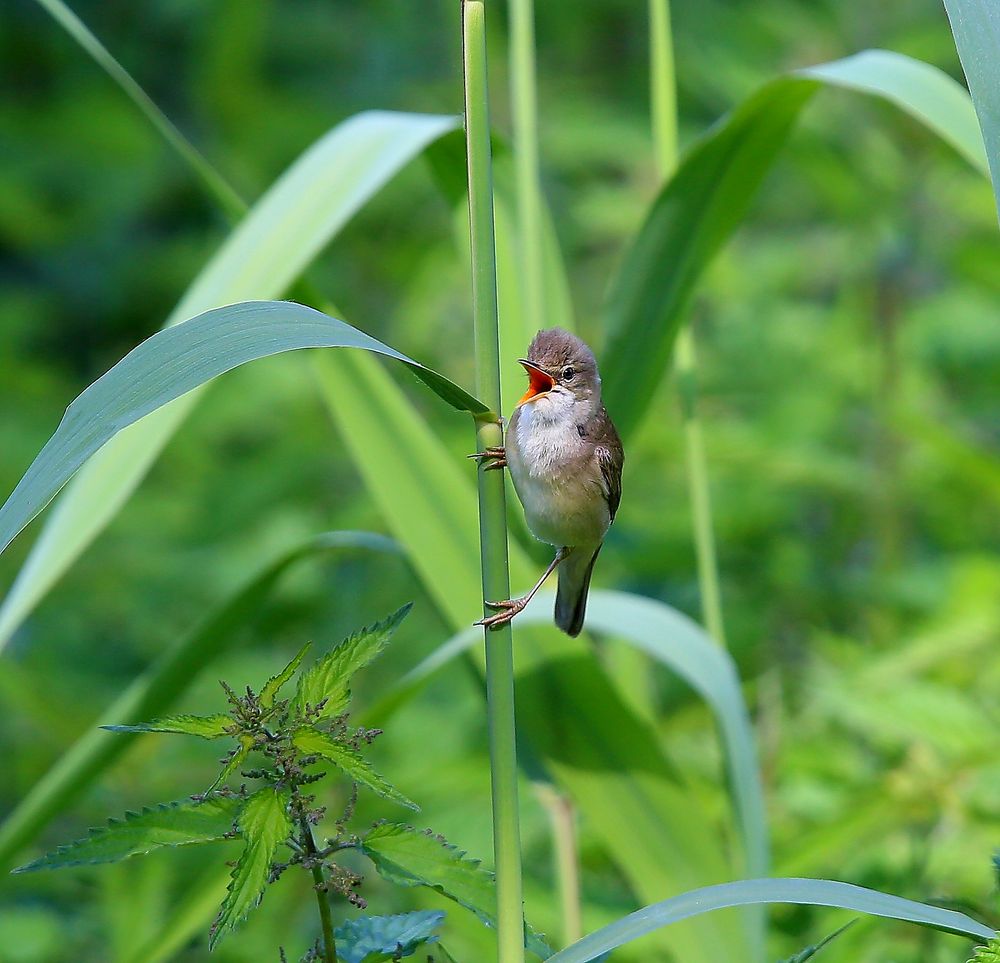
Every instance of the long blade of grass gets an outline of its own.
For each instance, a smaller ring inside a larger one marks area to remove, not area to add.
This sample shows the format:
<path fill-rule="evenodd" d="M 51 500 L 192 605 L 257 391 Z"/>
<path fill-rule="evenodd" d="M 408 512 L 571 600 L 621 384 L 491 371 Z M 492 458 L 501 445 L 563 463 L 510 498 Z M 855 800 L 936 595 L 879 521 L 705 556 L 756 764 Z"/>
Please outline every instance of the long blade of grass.
<path fill-rule="evenodd" d="M 68 408 L 59 426 L 0 510 L 0 552 L 42 510 L 84 462 L 120 431 L 225 372 L 250 361 L 291 350 L 325 347 L 359 348 L 401 361 L 443 399 L 459 409 L 478 415 L 488 412 L 486 406 L 449 380 L 351 326 L 314 309 L 292 302 L 254 301 L 219 308 L 163 330 L 146 339 L 80 395 Z"/>
<path fill-rule="evenodd" d="M 344 531 L 321 534 L 287 550 L 267 563 L 204 621 L 133 682 L 126 691 L 107 708 L 89 729 L 56 761 L 0 825 L 0 872 L 9 868 L 14 857 L 31 842 L 53 817 L 66 808 L 131 745 L 134 735 L 112 733 L 97 727 L 103 724 L 137 722 L 157 716 L 168 710 L 206 667 L 229 648 L 239 630 L 260 611 L 261 602 L 288 568 L 304 559 L 336 549 L 355 549 L 400 555 L 399 546 L 390 539 L 373 533 Z"/>
<path fill-rule="evenodd" d="M 1000 210 L 1000 11 L 993 0 L 943 0 L 986 144 L 995 195 Z"/>
<path fill-rule="evenodd" d="M 239 218 L 245 211 L 245 204 L 233 188 L 226 182 L 197 149 L 159 108 L 142 88 L 73 11 L 61 0 L 36 0 L 95 61 L 133 102 L 157 131 L 199 180 L 206 191 L 231 218 Z"/>
<path fill-rule="evenodd" d="M 801 111 L 823 84 L 877 95 L 904 109 L 951 145 L 985 174 L 989 168 L 971 100 L 960 84 L 932 66 L 895 53 L 873 50 L 784 76 L 763 86 L 693 145 L 655 201 L 611 285 L 605 313 L 610 338 L 602 365 L 604 397 L 623 435 L 631 434 L 645 413 L 670 358 L 676 336 L 694 289 L 714 256 L 741 223 L 758 188 L 795 125 Z"/>
<path fill-rule="evenodd" d="M 992 929 L 963 914 L 846 883 L 827 880 L 789 878 L 743 880 L 700 889 L 649 906 L 591 934 L 572 946 L 549 957 L 550 963 L 589 963 L 601 955 L 658 929 L 695 916 L 731 907 L 776 903 L 821 906 L 846 909 L 874 916 L 909 922 L 956 935 L 989 939 L 996 935 Z"/>
<path fill-rule="evenodd" d="M 340 229 L 397 171 L 458 124 L 455 117 L 366 111 L 338 125 L 303 153 L 261 198 L 195 280 L 165 323 L 170 326 L 219 305 L 252 298 L 272 298 L 281 294 Z M 197 403 L 201 388 L 118 434 L 82 469 L 57 503 L 0 609 L 0 649 L 46 592 L 118 512 L 174 432 Z"/>

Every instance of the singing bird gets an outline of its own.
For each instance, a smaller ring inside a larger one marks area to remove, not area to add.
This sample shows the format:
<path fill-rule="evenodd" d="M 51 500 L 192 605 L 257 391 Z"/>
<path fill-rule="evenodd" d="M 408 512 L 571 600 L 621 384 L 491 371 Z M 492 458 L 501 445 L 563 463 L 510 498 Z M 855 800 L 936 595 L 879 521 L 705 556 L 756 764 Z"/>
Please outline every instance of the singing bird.
<path fill-rule="evenodd" d="M 532 589 L 521 598 L 485 603 L 498 611 L 477 623 L 489 628 L 511 621 L 527 604 L 551 573 L 559 566 L 558 587 L 554 615 L 556 625 L 571 636 L 577 636 L 583 628 L 591 575 L 604 538 L 619 508 L 624 454 L 621 440 L 602 402 L 601 381 L 594 353 L 580 338 L 559 328 L 539 331 L 529 346 L 527 358 L 518 360 L 528 373 L 529 385 L 508 423 L 504 447 L 491 448 L 471 456 L 489 461 L 484 470 L 508 468 L 533 536 L 556 547 L 555 558 Z"/>

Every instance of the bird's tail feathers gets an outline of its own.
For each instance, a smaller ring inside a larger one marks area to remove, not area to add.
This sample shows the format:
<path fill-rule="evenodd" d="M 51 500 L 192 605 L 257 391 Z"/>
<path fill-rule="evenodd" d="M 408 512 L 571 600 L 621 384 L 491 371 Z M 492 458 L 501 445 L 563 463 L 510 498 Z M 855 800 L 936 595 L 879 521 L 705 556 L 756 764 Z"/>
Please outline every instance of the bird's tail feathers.
<path fill-rule="evenodd" d="M 601 547 L 600 544 L 592 555 L 587 555 L 585 550 L 577 549 L 566 558 L 558 569 L 558 585 L 554 617 L 556 625 L 570 636 L 575 637 L 579 635 L 583 627 L 592 572 Z"/>

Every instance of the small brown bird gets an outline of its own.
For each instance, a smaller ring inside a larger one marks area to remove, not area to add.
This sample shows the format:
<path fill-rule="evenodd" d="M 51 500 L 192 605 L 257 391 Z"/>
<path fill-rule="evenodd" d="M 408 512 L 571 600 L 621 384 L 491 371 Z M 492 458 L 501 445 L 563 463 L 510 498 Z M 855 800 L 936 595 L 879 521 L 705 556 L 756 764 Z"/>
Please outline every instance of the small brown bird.
<path fill-rule="evenodd" d="M 619 506 L 624 453 L 621 440 L 601 400 L 601 381 L 593 352 L 581 339 L 559 328 L 540 331 L 530 344 L 527 358 L 518 360 L 526 369 L 530 384 L 510 419 L 503 448 L 491 448 L 470 457 L 491 460 L 485 470 L 509 467 L 514 487 L 523 506 L 528 527 L 536 538 L 557 547 L 556 556 L 533 588 L 522 598 L 485 603 L 499 612 L 476 623 L 491 627 L 508 622 L 525 607 L 549 575 L 560 565 L 555 611 L 555 625 L 573 637 L 582 631 L 591 576 L 598 553 Z"/>

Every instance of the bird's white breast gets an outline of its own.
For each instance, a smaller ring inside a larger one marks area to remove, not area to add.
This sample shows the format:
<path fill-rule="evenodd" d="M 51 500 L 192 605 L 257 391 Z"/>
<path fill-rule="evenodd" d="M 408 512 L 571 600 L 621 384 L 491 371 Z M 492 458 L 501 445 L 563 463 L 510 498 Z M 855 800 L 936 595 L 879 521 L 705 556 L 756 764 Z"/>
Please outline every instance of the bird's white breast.
<path fill-rule="evenodd" d="M 554 398 L 524 404 L 517 411 L 506 440 L 507 461 L 513 483 L 524 508 L 527 523 L 533 534 L 541 540 L 557 546 L 572 546 L 599 543 L 609 527 L 610 517 L 591 449 L 583 443 L 570 412 L 554 410 Z"/>

